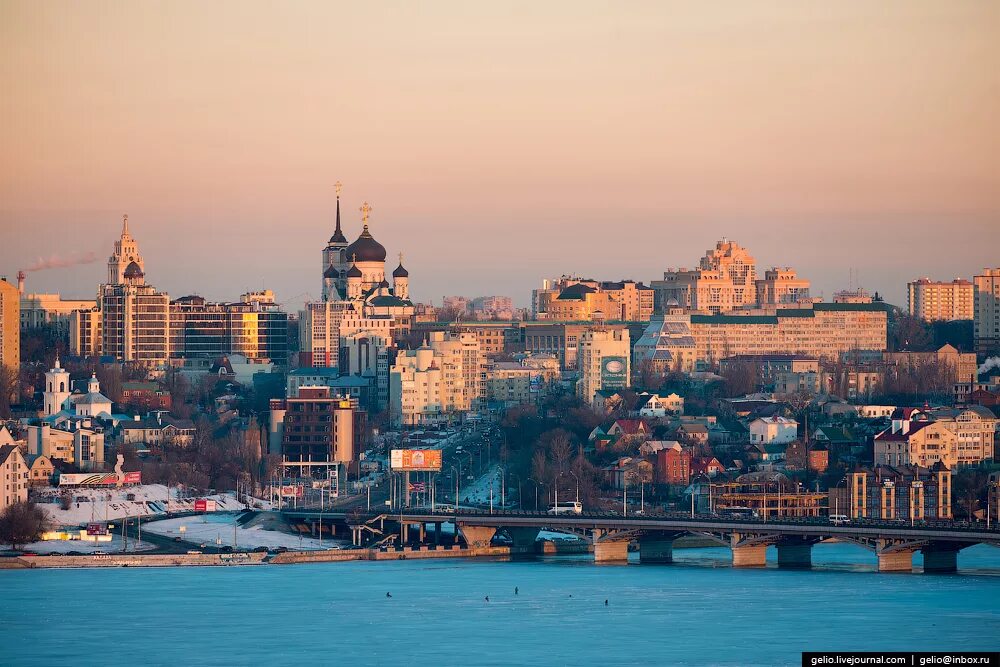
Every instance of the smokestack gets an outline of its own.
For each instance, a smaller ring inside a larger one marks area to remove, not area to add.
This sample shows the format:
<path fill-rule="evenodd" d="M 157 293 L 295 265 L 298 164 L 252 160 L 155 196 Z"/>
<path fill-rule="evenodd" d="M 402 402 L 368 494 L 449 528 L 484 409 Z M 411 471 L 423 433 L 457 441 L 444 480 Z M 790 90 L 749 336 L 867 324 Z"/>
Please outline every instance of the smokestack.
<path fill-rule="evenodd" d="M 21 295 L 24 295 L 25 289 L 25 280 L 26 276 L 25 271 L 21 270 L 17 274 L 17 284 L 18 290 Z"/>

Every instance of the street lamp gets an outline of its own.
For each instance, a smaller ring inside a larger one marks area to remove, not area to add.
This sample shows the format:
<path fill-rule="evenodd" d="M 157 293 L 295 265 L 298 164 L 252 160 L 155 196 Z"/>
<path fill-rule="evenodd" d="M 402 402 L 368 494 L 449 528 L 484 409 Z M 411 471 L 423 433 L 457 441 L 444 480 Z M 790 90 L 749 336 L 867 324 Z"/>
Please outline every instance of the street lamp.
<path fill-rule="evenodd" d="M 450 468 L 455 475 L 455 489 L 454 504 L 455 510 L 457 513 L 457 508 L 459 501 L 460 477 L 460 470 L 456 469 L 454 466 L 450 466 Z"/>
<path fill-rule="evenodd" d="M 522 490 L 521 488 L 522 484 L 520 476 L 516 473 L 510 473 L 513 477 L 517 478 L 518 498 L 518 509 L 519 511 L 523 509 L 522 504 Z"/>
<path fill-rule="evenodd" d="M 529 477 L 525 480 L 531 482 L 535 485 L 534 504 L 534 509 L 537 513 L 538 509 L 538 492 L 539 482 L 533 478 Z"/>
<path fill-rule="evenodd" d="M 579 503 L 580 501 L 580 481 L 578 476 L 572 471 L 567 471 L 576 479 L 576 502 Z"/>
<path fill-rule="evenodd" d="M 627 496 L 628 474 L 626 471 L 622 471 L 623 493 L 623 516 L 627 516 Z"/>
<path fill-rule="evenodd" d="M 991 507 L 992 503 L 990 501 L 990 488 L 995 489 L 994 494 L 997 498 L 997 505 L 998 521 L 1000 521 L 1000 483 L 996 482 L 987 483 L 987 496 L 986 519 L 986 529 L 990 531 L 990 523 Z"/>

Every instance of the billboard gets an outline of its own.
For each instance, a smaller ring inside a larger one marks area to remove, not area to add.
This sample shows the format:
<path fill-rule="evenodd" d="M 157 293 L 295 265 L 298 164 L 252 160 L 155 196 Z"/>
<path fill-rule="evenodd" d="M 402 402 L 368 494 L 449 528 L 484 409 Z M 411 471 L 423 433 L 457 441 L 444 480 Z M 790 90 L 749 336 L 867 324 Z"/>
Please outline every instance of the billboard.
<path fill-rule="evenodd" d="M 601 387 L 605 389 L 620 389 L 628 386 L 628 366 L 626 357 L 622 356 L 608 356 L 601 359 Z"/>
<path fill-rule="evenodd" d="M 281 497 L 298 497 L 300 498 L 304 496 L 304 485 L 283 485 L 278 487 L 278 492 Z"/>
<path fill-rule="evenodd" d="M 194 502 L 194 511 L 213 512 L 217 511 L 217 501 L 212 499 L 196 499 Z"/>
<path fill-rule="evenodd" d="M 98 535 L 105 535 L 108 533 L 108 529 L 107 524 L 94 522 L 89 524 L 88 522 L 86 531 L 87 535 L 93 536 Z"/>
<path fill-rule="evenodd" d="M 117 486 L 119 482 L 117 473 L 61 473 L 59 479 L 59 486 Z M 141 472 L 137 471 L 124 473 L 122 483 L 127 484 L 141 484 Z"/>
<path fill-rule="evenodd" d="M 438 450 L 399 450 L 393 449 L 390 454 L 390 466 L 392 470 L 403 471 L 440 471 L 442 466 L 442 452 Z"/>

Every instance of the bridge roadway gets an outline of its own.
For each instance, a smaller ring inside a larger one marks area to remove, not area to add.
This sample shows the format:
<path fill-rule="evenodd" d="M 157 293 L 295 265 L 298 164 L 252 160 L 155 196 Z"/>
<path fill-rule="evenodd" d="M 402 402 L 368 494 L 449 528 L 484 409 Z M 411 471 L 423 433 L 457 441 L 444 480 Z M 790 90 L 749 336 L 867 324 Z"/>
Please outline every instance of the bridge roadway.
<path fill-rule="evenodd" d="M 845 524 L 834 524 L 825 518 L 783 518 L 778 520 L 744 519 L 701 514 L 665 513 L 626 516 L 618 513 L 555 514 L 540 512 L 468 510 L 431 512 L 427 507 L 384 512 L 322 513 L 322 517 L 345 522 L 351 528 L 353 541 L 360 546 L 366 539 L 397 533 L 407 542 L 410 526 L 418 527 L 420 543 L 424 541 L 427 526 L 434 525 L 436 539 L 440 539 L 442 522 L 453 522 L 463 540 L 470 546 L 487 546 L 499 534 L 507 535 L 513 553 L 532 553 L 540 529 L 573 533 L 591 542 L 596 562 L 625 561 L 631 541 L 638 541 L 640 563 L 671 563 L 674 540 L 684 535 L 702 536 L 732 549 L 733 566 L 764 566 L 766 547 L 776 546 L 779 567 L 810 567 L 812 546 L 824 540 L 834 539 L 857 544 L 875 553 L 880 571 L 910 571 L 915 551 L 923 552 L 925 572 L 947 572 L 956 570 L 958 552 L 963 548 L 982 543 L 1000 547 L 1000 529 L 986 530 L 984 524 L 944 521 L 924 521 L 912 523 L 901 520 L 857 519 Z M 308 522 L 320 516 L 319 511 L 302 509 L 285 513 L 288 517 Z"/>

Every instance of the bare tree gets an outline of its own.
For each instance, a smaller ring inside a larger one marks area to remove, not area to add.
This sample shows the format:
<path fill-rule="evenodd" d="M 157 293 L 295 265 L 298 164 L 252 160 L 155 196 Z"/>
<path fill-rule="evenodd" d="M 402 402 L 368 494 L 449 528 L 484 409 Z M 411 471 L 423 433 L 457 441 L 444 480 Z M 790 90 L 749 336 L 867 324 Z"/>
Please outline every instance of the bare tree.
<path fill-rule="evenodd" d="M 0 515 L 0 542 L 7 543 L 15 550 L 20 546 L 37 540 L 48 527 L 49 522 L 45 513 L 32 502 L 19 502 L 9 505 Z"/>
<path fill-rule="evenodd" d="M 11 416 L 11 408 L 17 399 L 19 376 L 18 372 L 14 369 L 0 363 L 0 418 L 9 419 Z"/>

